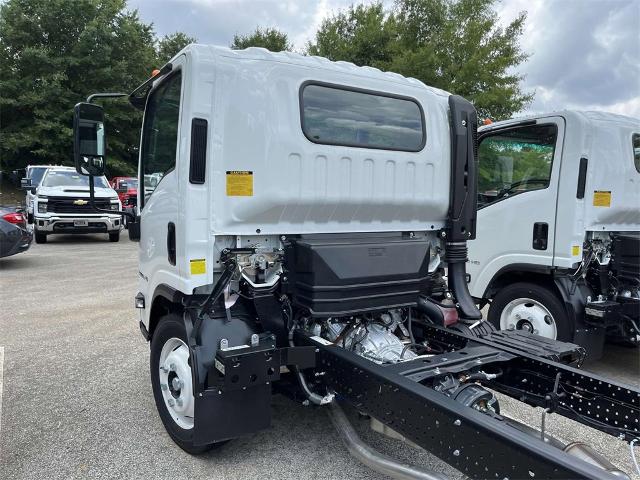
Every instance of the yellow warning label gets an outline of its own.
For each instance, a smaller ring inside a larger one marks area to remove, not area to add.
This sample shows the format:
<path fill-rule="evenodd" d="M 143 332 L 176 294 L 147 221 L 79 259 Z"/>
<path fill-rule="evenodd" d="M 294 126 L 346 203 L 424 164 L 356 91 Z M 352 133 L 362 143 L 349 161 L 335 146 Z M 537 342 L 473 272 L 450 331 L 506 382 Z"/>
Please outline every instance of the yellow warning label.
<path fill-rule="evenodd" d="M 253 172 L 249 171 L 226 171 L 226 196 L 253 196 Z"/>
<path fill-rule="evenodd" d="M 190 273 L 193 275 L 205 274 L 206 272 L 206 260 L 204 259 L 194 259 L 190 260 Z"/>
<path fill-rule="evenodd" d="M 611 191 L 594 191 L 593 202 L 593 206 L 600 207 L 611 207 Z"/>
<path fill-rule="evenodd" d="M 580 254 L 580 246 L 578 245 L 573 245 L 572 248 L 572 256 L 579 256 Z"/>

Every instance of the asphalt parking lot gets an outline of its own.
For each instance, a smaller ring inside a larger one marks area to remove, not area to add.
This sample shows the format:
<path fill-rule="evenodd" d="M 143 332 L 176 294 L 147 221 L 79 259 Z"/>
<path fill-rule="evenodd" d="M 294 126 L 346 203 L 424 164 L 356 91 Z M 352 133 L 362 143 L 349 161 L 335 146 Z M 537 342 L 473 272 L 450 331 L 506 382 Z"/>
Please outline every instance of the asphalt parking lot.
<path fill-rule="evenodd" d="M 120 243 L 109 243 L 104 235 L 80 237 L 51 237 L 46 245 L 33 245 L 29 252 L 0 260 L 0 479 L 147 478 L 159 479 L 340 478 L 376 479 L 385 478 L 352 460 L 335 433 L 325 411 L 295 404 L 277 395 L 273 400 L 273 428 L 232 442 L 202 456 L 193 458 L 175 446 L 165 433 L 155 408 L 148 377 L 148 346 L 140 334 L 133 302 L 137 279 L 137 244 L 128 241 L 125 231 Z M 549 432 L 566 441 L 585 440 L 628 473 L 632 473 L 628 444 L 554 415 L 548 418 Z M 369 431 L 367 422 L 351 414 L 361 435 L 377 449 L 413 464 L 427 466 L 457 479 L 464 476 L 428 453 Z M 603 362 L 585 367 L 626 383 L 638 385 L 640 374 L 638 351 L 611 345 Z M 502 400 L 504 412 L 536 427 L 540 423 L 540 410 L 524 413 L 518 401 Z"/>

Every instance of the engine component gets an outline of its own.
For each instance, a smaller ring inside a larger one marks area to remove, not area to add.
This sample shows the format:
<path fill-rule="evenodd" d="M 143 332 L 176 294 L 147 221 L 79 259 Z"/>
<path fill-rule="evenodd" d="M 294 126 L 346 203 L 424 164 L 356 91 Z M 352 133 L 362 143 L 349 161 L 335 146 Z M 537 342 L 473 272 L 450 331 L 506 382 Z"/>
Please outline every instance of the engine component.
<path fill-rule="evenodd" d="M 620 284 L 627 285 L 634 287 L 636 295 L 640 286 L 640 235 L 636 234 L 615 234 L 613 238 L 611 246 L 611 269 Z"/>
<path fill-rule="evenodd" d="M 405 345 L 393 331 L 399 330 L 404 337 L 408 336 L 408 332 L 403 331 L 401 312 L 396 309 L 378 316 L 371 321 L 361 317 L 348 321 L 327 321 L 325 338 L 332 342 L 337 344 L 377 363 L 393 363 L 414 358 L 418 355 L 409 349 L 410 345 Z"/>

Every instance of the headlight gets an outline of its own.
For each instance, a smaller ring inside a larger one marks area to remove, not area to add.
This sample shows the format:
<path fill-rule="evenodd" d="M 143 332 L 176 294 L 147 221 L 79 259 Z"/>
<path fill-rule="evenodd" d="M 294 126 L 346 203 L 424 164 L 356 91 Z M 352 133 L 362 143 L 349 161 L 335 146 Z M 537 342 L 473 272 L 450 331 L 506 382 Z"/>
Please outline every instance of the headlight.
<path fill-rule="evenodd" d="M 41 213 L 47 213 L 48 206 L 46 202 L 38 202 L 38 212 Z"/>
<path fill-rule="evenodd" d="M 110 208 L 111 210 L 118 211 L 119 209 L 119 207 L 118 203 L 111 203 Z"/>

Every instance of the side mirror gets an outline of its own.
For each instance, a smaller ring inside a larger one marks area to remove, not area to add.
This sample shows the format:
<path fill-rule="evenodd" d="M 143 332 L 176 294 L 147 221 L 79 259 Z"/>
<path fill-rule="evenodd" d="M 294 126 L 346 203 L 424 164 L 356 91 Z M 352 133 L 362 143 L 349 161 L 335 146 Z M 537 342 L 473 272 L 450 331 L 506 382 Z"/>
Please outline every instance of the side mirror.
<path fill-rule="evenodd" d="M 105 171 L 106 158 L 105 147 L 104 113 L 101 106 L 89 103 L 78 103 L 74 108 L 74 120 L 73 124 L 74 136 L 74 156 L 76 171 L 82 175 L 102 176 Z"/>
<path fill-rule="evenodd" d="M 21 178 L 21 188 L 26 190 L 27 189 L 31 189 L 32 185 L 32 180 L 31 178 L 23 177 L 25 178 Z"/>

